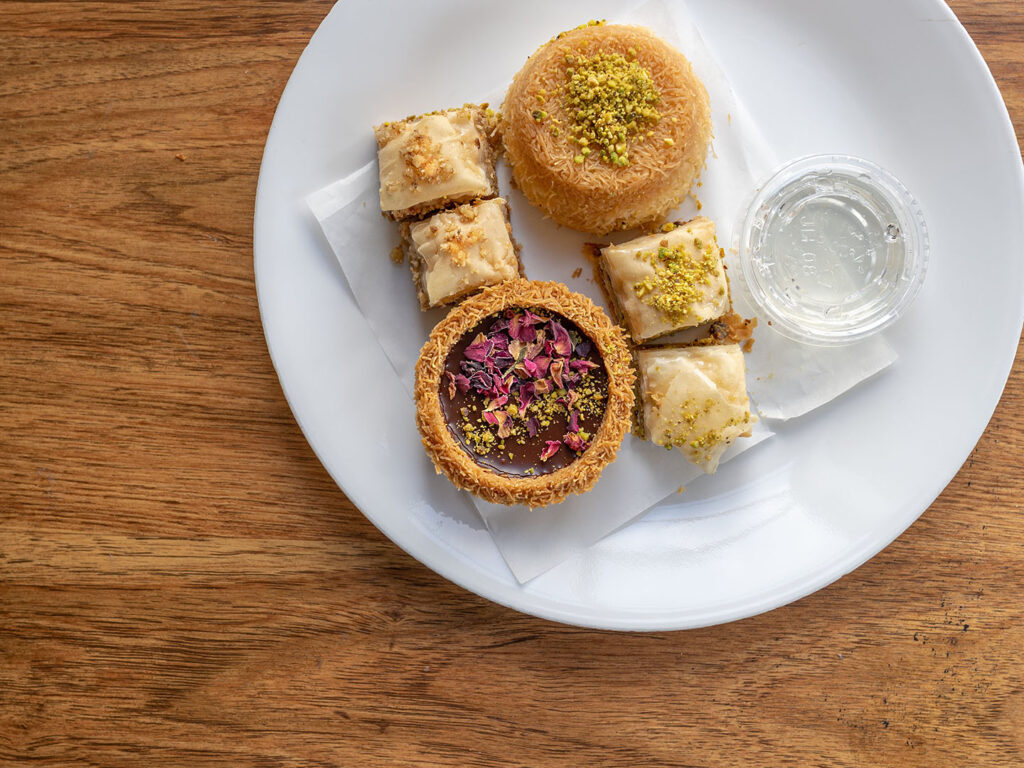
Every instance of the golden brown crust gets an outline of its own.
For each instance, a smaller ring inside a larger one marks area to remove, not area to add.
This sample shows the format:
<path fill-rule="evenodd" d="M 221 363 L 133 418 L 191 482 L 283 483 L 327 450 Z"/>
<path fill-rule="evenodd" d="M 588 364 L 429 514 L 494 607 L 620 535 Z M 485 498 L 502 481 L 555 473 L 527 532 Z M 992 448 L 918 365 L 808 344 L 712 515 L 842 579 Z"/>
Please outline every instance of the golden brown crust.
<path fill-rule="evenodd" d="M 470 111 L 475 126 L 483 140 L 479 145 L 482 149 L 484 169 L 490 188 L 490 193 L 484 197 L 474 194 L 446 197 L 428 201 L 404 209 L 382 212 L 385 218 L 398 222 L 422 218 L 430 214 L 478 199 L 488 199 L 498 194 L 498 183 L 496 171 L 497 151 L 494 145 L 496 134 L 494 126 L 494 118 L 487 115 L 486 104 L 479 105 L 467 104 L 460 108 Z M 402 121 L 389 122 L 373 127 L 378 148 L 386 144 L 395 137 L 398 126 L 402 123 L 419 119 L 425 115 L 408 116 Z M 437 114 L 450 110 L 442 110 L 436 113 L 425 114 Z"/>
<path fill-rule="evenodd" d="M 712 132 L 707 92 L 684 56 L 643 27 L 604 25 L 575 29 L 549 42 L 532 56 L 513 80 L 502 107 L 501 130 L 505 152 L 516 184 L 528 199 L 559 223 L 583 231 L 601 234 L 654 222 L 684 198 L 704 166 Z M 577 146 L 567 140 L 564 130 L 554 137 L 549 119 L 539 121 L 532 116 L 539 108 L 567 127 L 573 120 L 560 99 L 565 79 L 566 55 L 591 54 L 599 51 L 629 55 L 650 72 L 661 97 L 656 106 L 662 117 L 651 127 L 653 135 L 629 146 L 630 164 L 619 168 L 592 158 L 583 163 L 574 163 Z"/>
<path fill-rule="evenodd" d="M 563 501 L 570 494 L 587 492 L 595 484 L 603 470 L 615 457 L 630 423 L 634 400 L 634 371 L 624 332 L 610 321 L 605 313 L 588 298 L 573 292 L 560 283 L 512 280 L 485 289 L 456 307 L 436 326 L 422 349 L 417 363 L 414 395 L 417 408 L 417 423 L 424 446 L 439 473 L 445 474 L 454 485 L 493 503 L 542 507 Z M 452 347 L 470 330 L 487 317 L 511 307 L 536 308 L 558 313 L 575 323 L 600 351 L 608 377 L 608 397 L 604 418 L 590 446 L 572 463 L 549 474 L 532 477 L 514 477 L 491 471 L 477 464 L 453 438 L 442 412 L 439 392 L 446 359 Z"/>
<path fill-rule="evenodd" d="M 414 246 L 410 234 L 410 221 L 399 222 L 399 230 L 401 238 L 401 247 L 408 261 L 421 310 L 426 311 L 430 309 L 429 300 L 423 288 L 423 259 Z"/>
<path fill-rule="evenodd" d="M 634 381 L 634 406 L 631 413 L 632 417 L 631 424 L 632 428 L 632 432 L 637 438 L 647 441 L 647 435 L 646 426 L 643 416 L 643 394 L 640 374 L 638 373 Z M 638 354 L 639 348 L 633 345 L 630 350 L 631 357 L 631 361 L 635 371 L 639 372 L 639 365 Z"/>

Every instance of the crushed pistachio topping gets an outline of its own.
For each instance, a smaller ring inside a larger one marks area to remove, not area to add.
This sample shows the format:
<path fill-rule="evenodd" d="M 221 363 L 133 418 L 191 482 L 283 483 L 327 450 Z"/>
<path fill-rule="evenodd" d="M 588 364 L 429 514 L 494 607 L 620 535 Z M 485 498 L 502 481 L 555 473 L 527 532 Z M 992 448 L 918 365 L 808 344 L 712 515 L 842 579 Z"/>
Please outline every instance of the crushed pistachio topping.
<path fill-rule="evenodd" d="M 570 54 L 565 57 L 567 80 L 563 96 L 563 105 L 571 120 L 569 139 L 580 148 L 574 160 L 580 164 L 593 153 L 606 163 L 618 166 L 629 165 L 629 145 L 653 135 L 648 129 L 662 117 L 655 106 L 661 99 L 650 72 L 632 58 L 628 59 L 620 53 L 600 52 L 591 56 Z"/>
<path fill-rule="evenodd" d="M 594 20 L 592 19 L 585 23 L 577 26 L 570 30 L 562 32 L 552 38 L 552 41 L 560 39 L 569 33 L 569 32 L 597 26 L 603 26 L 607 21 L 603 19 L 599 20 Z"/>
<path fill-rule="evenodd" d="M 690 397 L 680 407 L 673 422 L 676 429 L 666 429 L 658 443 L 667 449 L 674 447 L 693 450 L 699 464 L 710 460 L 713 449 L 723 443 L 732 443 L 732 437 L 725 434 L 727 430 L 739 426 L 746 426 L 750 424 L 750 415 L 746 414 L 741 417 L 730 418 L 725 423 L 701 432 L 695 432 L 696 423 L 700 418 L 708 415 L 715 404 L 710 397 L 700 404 Z"/>
<path fill-rule="evenodd" d="M 640 252 L 635 255 L 636 259 L 649 263 L 656 273 L 634 283 L 633 290 L 638 298 L 664 315 L 674 323 L 681 323 L 703 297 L 703 287 L 710 286 L 711 278 L 719 276 L 721 267 L 717 252 L 713 243 L 705 243 L 697 237 L 693 242 L 696 254 L 684 245 L 669 247 L 664 239 L 656 252 Z"/>

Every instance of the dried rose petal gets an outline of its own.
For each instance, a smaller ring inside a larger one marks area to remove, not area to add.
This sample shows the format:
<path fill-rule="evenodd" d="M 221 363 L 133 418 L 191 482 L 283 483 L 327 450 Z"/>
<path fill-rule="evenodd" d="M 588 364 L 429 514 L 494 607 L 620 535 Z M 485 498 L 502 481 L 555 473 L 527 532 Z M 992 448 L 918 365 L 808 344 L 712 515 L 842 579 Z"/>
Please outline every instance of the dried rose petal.
<path fill-rule="evenodd" d="M 469 382 L 472 387 L 479 391 L 486 391 L 491 390 L 494 386 L 494 376 L 484 371 L 478 371 L 469 376 Z"/>
<path fill-rule="evenodd" d="M 494 425 L 498 425 L 498 419 L 494 411 L 485 411 L 483 414 L 483 419 L 489 424 Z"/>
<path fill-rule="evenodd" d="M 582 438 L 578 433 L 568 433 L 562 437 L 566 445 L 574 451 L 579 452 L 588 447 L 589 443 Z"/>
<path fill-rule="evenodd" d="M 571 410 L 568 422 L 568 428 L 570 432 L 578 432 L 580 428 L 579 425 L 579 412 L 575 410 Z"/>
<path fill-rule="evenodd" d="M 539 378 L 542 376 L 535 361 L 528 358 L 523 360 L 523 365 L 528 375 L 532 378 Z"/>
<path fill-rule="evenodd" d="M 458 374 L 453 377 L 455 385 L 462 394 L 465 394 L 470 388 L 470 381 L 464 374 Z"/>
<path fill-rule="evenodd" d="M 528 436 L 532 438 L 535 437 L 539 430 L 539 420 L 535 417 L 531 417 L 527 420 L 526 425 Z"/>
<path fill-rule="evenodd" d="M 581 372 L 587 372 L 598 367 L 597 363 L 588 360 L 580 359 L 570 361 L 569 365 L 573 370 Z"/>
<path fill-rule="evenodd" d="M 552 391 L 551 383 L 549 379 L 543 378 L 534 382 L 534 390 L 537 395 L 542 395 Z"/>
<path fill-rule="evenodd" d="M 551 358 L 544 356 L 537 356 L 533 361 L 537 367 L 538 377 L 543 377 L 547 375 L 551 362 Z"/>
<path fill-rule="evenodd" d="M 527 312 L 521 314 L 517 314 L 511 318 L 509 328 L 509 336 L 513 339 L 525 342 L 533 342 L 536 338 L 536 330 L 534 326 L 535 319 L 527 320 L 534 317 Z"/>
<path fill-rule="evenodd" d="M 448 392 L 449 396 L 449 400 L 454 400 L 456 395 L 456 381 L 455 376 L 451 371 L 446 371 L 446 376 L 449 381 Z"/>
<path fill-rule="evenodd" d="M 558 322 L 552 319 L 550 325 L 553 336 L 553 344 L 555 352 L 564 357 L 568 357 L 572 352 L 572 343 L 568 331 Z"/>
<path fill-rule="evenodd" d="M 544 351 L 546 342 L 536 342 L 528 345 L 526 349 L 525 358 L 533 360 L 542 352 Z"/>
<path fill-rule="evenodd" d="M 562 379 L 562 374 L 564 366 L 564 360 L 554 360 L 550 365 L 550 373 L 551 377 L 554 382 L 556 387 L 560 389 L 564 387 Z"/>
<path fill-rule="evenodd" d="M 480 333 L 476 338 L 464 351 L 464 358 L 478 362 L 484 362 L 488 355 L 490 349 L 493 345 Z"/>
<path fill-rule="evenodd" d="M 575 352 L 579 357 L 583 358 L 589 355 L 593 345 L 589 339 L 583 339 L 580 343 L 576 345 Z"/>
<path fill-rule="evenodd" d="M 519 390 L 519 407 L 521 411 L 525 412 L 528 407 L 533 401 L 535 398 L 535 384 L 532 382 L 527 382 L 520 385 Z"/>
<path fill-rule="evenodd" d="M 540 456 L 540 461 L 545 462 L 561 449 L 561 441 L 556 440 L 552 441 L 548 441 L 546 441 L 546 446 Z"/>
<path fill-rule="evenodd" d="M 505 411 L 498 410 L 493 412 L 493 413 L 497 420 L 498 428 L 497 436 L 500 438 L 505 438 L 511 436 L 511 421 L 508 415 Z"/>

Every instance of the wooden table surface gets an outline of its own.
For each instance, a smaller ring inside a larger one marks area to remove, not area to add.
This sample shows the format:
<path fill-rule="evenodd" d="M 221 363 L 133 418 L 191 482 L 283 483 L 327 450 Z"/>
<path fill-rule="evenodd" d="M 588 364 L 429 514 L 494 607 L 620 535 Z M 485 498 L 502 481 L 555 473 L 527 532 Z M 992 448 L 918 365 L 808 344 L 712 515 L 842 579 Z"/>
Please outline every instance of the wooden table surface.
<path fill-rule="evenodd" d="M 278 97 L 298 56 L 331 2 L 7 2 L 0 13 L 0 766 L 758 766 L 1024 766 L 1024 471 L 1021 467 L 1024 385 L 1021 355 L 986 435 L 954 481 L 912 528 L 871 562 L 822 592 L 764 616 L 700 631 L 635 635 L 579 630 L 517 614 L 450 585 L 391 544 L 344 498 L 315 458 L 288 411 L 264 344 L 253 281 L 251 218 L 261 152 Z M 956 0 L 953 5 L 991 64 L 1021 138 L 1024 131 L 1024 8 L 1019 0 Z"/>

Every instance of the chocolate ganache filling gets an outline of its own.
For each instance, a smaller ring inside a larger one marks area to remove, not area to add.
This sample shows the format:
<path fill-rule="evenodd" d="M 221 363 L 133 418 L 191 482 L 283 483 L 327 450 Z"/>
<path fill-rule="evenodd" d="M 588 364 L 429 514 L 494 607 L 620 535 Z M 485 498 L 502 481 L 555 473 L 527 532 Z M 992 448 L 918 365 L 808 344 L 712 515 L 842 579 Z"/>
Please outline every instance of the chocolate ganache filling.
<path fill-rule="evenodd" d="M 574 323 L 555 313 L 540 310 L 509 308 L 480 322 L 457 342 L 448 354 L 440 388 L 440 402 L 451 434 L 465 451 L 480 465 L 511 476 L 533 476 L 551 473 L 572 463 L 588 448 L 602 422 L 607 402 L 608 379 L 599 350 Z"/>

